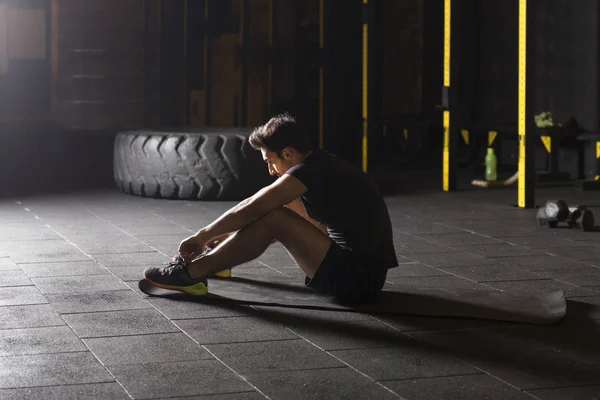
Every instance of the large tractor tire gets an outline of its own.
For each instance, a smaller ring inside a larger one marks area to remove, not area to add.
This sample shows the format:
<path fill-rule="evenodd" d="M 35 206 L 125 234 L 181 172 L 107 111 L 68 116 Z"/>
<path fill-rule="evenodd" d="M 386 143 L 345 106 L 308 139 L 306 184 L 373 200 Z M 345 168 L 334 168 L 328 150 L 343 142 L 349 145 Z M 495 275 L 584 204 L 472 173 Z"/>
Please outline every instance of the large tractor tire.
<path fill-rule="evenodd" d="M 211 128 L 204 130 L 154 131 L 127 131 L 118 133 L 115 140 L 113 165 L 115 182 L 120 190 L 128 194 L 146 197 L 174 199 L 209 200 L 240 200 L 250 196 L 273 181 L 259 151 L 253 149 L 247 140 L 252 130 L 233 128 Z"/>

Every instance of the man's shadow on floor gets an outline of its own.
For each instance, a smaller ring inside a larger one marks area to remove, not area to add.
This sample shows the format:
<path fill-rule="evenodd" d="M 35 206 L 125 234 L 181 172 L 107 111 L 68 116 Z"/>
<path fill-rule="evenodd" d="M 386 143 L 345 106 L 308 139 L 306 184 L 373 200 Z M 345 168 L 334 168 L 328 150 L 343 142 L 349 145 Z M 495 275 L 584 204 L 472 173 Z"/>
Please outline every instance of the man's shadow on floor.
<path fill-rule="evenodd" d="M 424 358 L 428 354 L 455 357 L 484 369 L 488 368 L 497 369 L 509 373 L 535 377 L 539 380 L 550 377 L 580 384 L 587 384 L 600 381 L 600 371 L 585 362 L 594 359 L 594 363 L 600 362 L 600 321 L 592 318 L 599 315 L 598 307 L 581 301 L 567 299 L 567 315 L 562 321 L 549 325 L 540 325 L 450 317 L 446 318 L 374 313 L 365 313 L 365 318 L 336 318 L 338 312 L 357 312 L 356 310 L 346 309 L 312 312 L 308 309 L 273 307 L 261 303 L 245 304 L 214 296 L 202 296 L 202 298 L 178 297 L 179 301 L 197 301 L 225 309 L 246 310 L 251 316 L 282 325 L 303 337 L 327 337 L 359 343 L 357 348 L 388 347 L 406 347 L 423 352 Z M 292 290 L 298 293 L 307 291 L 302 284 L 286 285 L 280 282 L 260 281 L 265 290 Z M 408 294 L 403 297 L 403 301 L 419 301 Z M 364 319 L 377 322 L 365 324 Z M 575 362 L 575 358 L 584 361 Z"/>

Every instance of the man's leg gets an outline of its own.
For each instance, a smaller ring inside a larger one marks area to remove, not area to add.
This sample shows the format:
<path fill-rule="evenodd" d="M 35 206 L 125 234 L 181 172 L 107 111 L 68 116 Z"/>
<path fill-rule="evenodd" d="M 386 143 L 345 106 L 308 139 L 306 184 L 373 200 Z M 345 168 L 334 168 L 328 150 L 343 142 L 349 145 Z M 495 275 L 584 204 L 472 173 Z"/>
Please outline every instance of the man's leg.
<path fill-rule="evenodd" d="M 210 276 L 219 271 L 239 265 L 257 258 L 266 250 L 273 240 L 277 240 L 287 249 L 291 256 L 309 278 L 312 278 L 328 251 L 332 243 L 330 238 L 308 221 L 293 211 L 285 207 L 280 207 L 232 235 L 210 252 L 188 264 L 188 272 L 193 279 Z"/>

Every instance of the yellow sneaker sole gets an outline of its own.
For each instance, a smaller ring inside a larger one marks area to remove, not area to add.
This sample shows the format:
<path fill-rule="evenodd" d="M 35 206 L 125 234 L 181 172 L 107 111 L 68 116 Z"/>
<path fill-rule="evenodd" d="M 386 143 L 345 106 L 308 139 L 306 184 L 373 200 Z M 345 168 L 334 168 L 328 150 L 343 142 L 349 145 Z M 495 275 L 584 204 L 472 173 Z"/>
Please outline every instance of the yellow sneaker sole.
<path fill-rule="evenodd" d="M 229 278 L 232 276 L 232 272 L 231 269 L 226 269 L 221 271 L 220 271 L 214 274 L 216 276 L 224 278 Z"/>
<path fill-rule="evenodd" d="M 204 282 L 200 282 L 194 285 L 188 286 L 176 286 L 161 284 L 153 281 L 149 279 L 145 278 L 148 281 L 155 286 L 165 289 L 170 290 L 178 291 L 192 295 L 205 295 L 208 293 L 208 289 Z"/>

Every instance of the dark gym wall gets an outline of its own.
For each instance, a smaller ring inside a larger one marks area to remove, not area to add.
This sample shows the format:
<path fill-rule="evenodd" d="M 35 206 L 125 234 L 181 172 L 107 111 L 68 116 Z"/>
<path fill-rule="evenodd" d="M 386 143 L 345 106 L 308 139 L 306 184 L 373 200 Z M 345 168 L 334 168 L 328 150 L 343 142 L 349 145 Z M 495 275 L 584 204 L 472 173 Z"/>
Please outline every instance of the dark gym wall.
<path fill-rule="evenodd" d="M 517 29 L 518 13 L 518 1 L 487 1 L 481 2 L 479 21 L 480 32 L 478 70 L 479 81 L 477 93 L 477 101 L 473 101 L 473 120 L 493 124 L 516 124 L 517 114 L 517 89 L 518 33 Z"/>
<path fill-rule="evenodd" d="M 598 72 L 598 22 L 600 7 L 597 0 L 582 0 L 575 3 L 558 0 L 529 0 L 528 16 L 531 25 L 529 33 L 528 64 L 533 70 L 528 85 L 528 95 L 532 97 L 533 109 L 529 110 L 532 116 L 543 111 L 552 111 L 557 119 L 564 123 L 572 116 L 583 130 L 598 130 Z M 502 1 L 498 2 L 482 2 L 474 6 L 473 21 L 462 21 L 462 42 L 469 41 L 469 35 L 478 35 L 478 43 L 474 49 L 479 54 L 475 59 L 477 67 L 472 76 L 476 81 L 475 96 L 471 113 L 473 120 L 487 124 L 515 125 L 517 116 L 517 99 L 518 1 Z M 469 96 L 471 74 L 461 71 L 463 82 L 461 99 Z M 463 52 L 460 59 L 461 65 L 473 61 L 471 54 Z M 468 10 L 464 10 L 463 18 L 468 16 Z M 474 0 L 465 0 L 470 4 Z"/>
<path fill-rule="evenodd" d="M 49 16 L 50 4 L 49 0 L 0 0 L 0 120 L 21 119 L 25 118 L 46 119 L 50 110 L 50 93 L 51 88 L 50 69 L 50 60 L 48 46 L 50 35 L 50 21 Z M 43 24 L 44 30 L 32 29 L 33 24 Z"/>
<path fill-rule="evenodd" d="M 598 131 L 598 77 L 599 71 L 598 58 L 599 44 L 598 39 L 599 27 L 598 22 L 600 6 L 598 0 L 579 0 L 572 2 L 557 0 L 531 0 L 533 22 L 535 27 L 534 80 L 530 95 L 534 96 L 535 110 L 532 112 L 552 111 L 557 119 L 564 123 L 570 118 L 574 118 L 578 125 L 585 131 Z"/>

